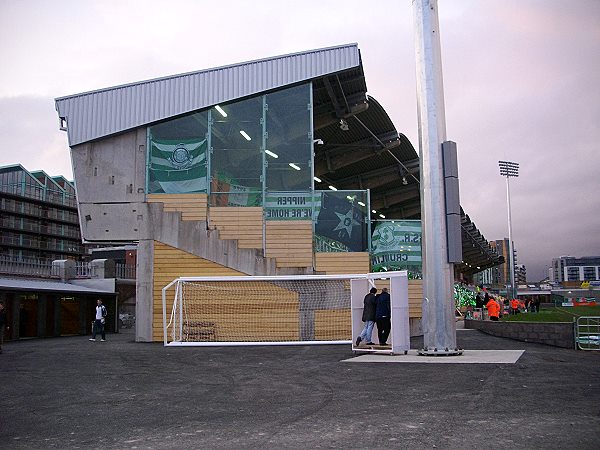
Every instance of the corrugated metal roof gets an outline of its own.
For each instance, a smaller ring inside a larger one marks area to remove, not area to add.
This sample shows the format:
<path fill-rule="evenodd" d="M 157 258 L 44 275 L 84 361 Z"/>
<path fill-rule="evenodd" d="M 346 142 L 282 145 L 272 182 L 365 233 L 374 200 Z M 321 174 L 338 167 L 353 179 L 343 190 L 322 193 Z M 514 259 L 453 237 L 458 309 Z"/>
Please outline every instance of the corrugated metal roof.
<path fill-rule="evenodd" d="M 135 83 L 59 98 L 55 100 L 59 117 L 66 119 L 70 147 L 75 145 L 217 104 L 275 89 L 359 66 L 360 56 L 357 44 L 343 45 L 285 55 Z"/>

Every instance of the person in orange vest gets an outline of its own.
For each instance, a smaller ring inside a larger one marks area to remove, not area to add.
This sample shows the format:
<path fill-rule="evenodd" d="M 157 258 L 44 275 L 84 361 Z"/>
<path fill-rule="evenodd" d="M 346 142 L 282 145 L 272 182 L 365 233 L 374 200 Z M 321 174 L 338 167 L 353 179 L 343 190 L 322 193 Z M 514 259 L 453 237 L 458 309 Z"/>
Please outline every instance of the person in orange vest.
<path fill-rule="evenodd" d="M 515 315 L 519 312 L 520 301 L 516 299 L 512 299 L 510 302 L 511 308 L 511 312 L 514 316 Z"/>
<path fill-rule="evenodd" d="M 499 320 L 500 310 L 500 306 L 496 300 L 491 296 L 490 296 L 486 306 L 490 320 L 494 321 L 498 321 Z"/>

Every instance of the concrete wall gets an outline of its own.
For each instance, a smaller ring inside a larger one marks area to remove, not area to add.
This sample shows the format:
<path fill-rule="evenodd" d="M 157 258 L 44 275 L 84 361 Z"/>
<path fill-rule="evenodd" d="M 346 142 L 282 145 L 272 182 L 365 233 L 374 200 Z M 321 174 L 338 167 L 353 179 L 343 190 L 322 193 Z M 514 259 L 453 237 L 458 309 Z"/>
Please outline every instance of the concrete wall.
<path fill-rule="evenodd" d="M 78 203 L 94 203 L 144 202 L 145 197 L 146 161 L 146 128 L 140 128 L 135 130 L 97 141 L 79 145 L 71 148 L 71 156 L 77 192 Z"/>
<path fill-rule="evenodd" d="M 476 329 L 491 335 L 513 339 L 526 342 L 533 342 L 565 348 L 575 348 L 575 342 L 574 327 L 573 323 L 552 323 L 530 322 L 500 322 L 484 321 L 465 319 L 465 328 Z"/>

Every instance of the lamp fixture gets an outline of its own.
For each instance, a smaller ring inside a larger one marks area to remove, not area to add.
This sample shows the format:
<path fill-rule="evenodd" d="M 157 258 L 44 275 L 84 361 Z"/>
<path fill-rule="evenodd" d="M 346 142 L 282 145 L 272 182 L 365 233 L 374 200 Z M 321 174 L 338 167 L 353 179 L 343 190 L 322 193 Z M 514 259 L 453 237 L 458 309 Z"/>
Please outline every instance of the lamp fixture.
<path fill-rule="evenodd" d="M 315 179 L 313 180 L 319 183 L 323 182 L 322 181 L 321 179 L 315 176 L 313 178 Z"/>
<path fill-rule="evenodd" d="M 299 166 L 294 163 L 289 163 L 289 166 L 296 170 L 300 171 L 302 169 Z"/>
<path fill-rule="evenodd" d="M 265 153 L 274 158 L 278 158 L 278 155 L 275 153 L 269 150 L 265 150 Z"/>
<path fill-rule="evenodd" d="M 318 145 L 324 145 L 324 141 L 321 139 L 314 139 L 313 142 L 313 144 Z"/>
<path fill-rule="evenodd" d="M 225 118 L 227 117 L 227 113 L 218 105 L 215 105 L 215 109 Z"/>
<path fill-rule="evenodd" d="M 402 183 L 403 185 L 407 185 L 408 183 L 408 182 L 405 176 L 403 176 L 402 179 Z"/>
<path fill-rule="evenodd" d="M 340 119 L 339 126 L 342 131 L 348 131 L 349 129 L 348 122 L 344 119 Z"/>
<path fill-rule="evenodd" d="M 252 140 L 251 139 L 251 138 L 244 130 L 240 130 L 240 134 L 248 141 Z"/>
<path fill-rule="evenodd" d="M 380 217 L 384 219 L 385 219 L 385 215 L 381 214 L 379 214 L 379 218 Z"/>
<path fill-rule="evenodd" d="M 366 206 L 365 203 L 364 203 L 361 201 L 356 202 L 361 206 L 364 206 L 362 207 Z"/>
<path fill-rule="evenodd" d="M 330 190 L 337 191 L 338 189 L 331 185 L 328 186 Z"/>
<path fill-rule="evenodd" d="M 373 214 L 376 214 L 377 212 L 374 208 L 372 211 Z"/>

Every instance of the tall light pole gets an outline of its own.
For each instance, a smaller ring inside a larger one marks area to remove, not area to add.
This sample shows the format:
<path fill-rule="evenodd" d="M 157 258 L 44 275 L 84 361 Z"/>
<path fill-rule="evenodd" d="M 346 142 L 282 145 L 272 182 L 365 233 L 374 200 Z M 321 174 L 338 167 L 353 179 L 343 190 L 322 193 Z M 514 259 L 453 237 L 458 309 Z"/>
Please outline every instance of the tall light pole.
<path fill-rule="evenodd" d="M 462 350 L 457 348 L 456 335 L 455 308 L 453 295 L 454 265 L 449 263 L 446 215 L 444 173 L 442 145 L 446 140 L 446 130 L 437 0 L 413 0 L 415 39 L 418 124 L 419 130 L 421 196 L 423 275 L 423 317 L 424 347 L 418 354 L 429 356 L 462 354 Z"/>
<path fill-rule="evenodd" d="M 509 250 L 508 267 L 510 275 L 510 284 L 511 288 L 510 293 L 510 298 L 512 299 L 517 297 L 516 293 L 515 282 L 514 252 L 512 236 L 511 211 L 509 179 L 511 177 L 518 177 L 519 163 L 507 161 L 499 161 L 500 173 L 501 175 L 506 177 L 508 216 L 509 240 Z"/>

